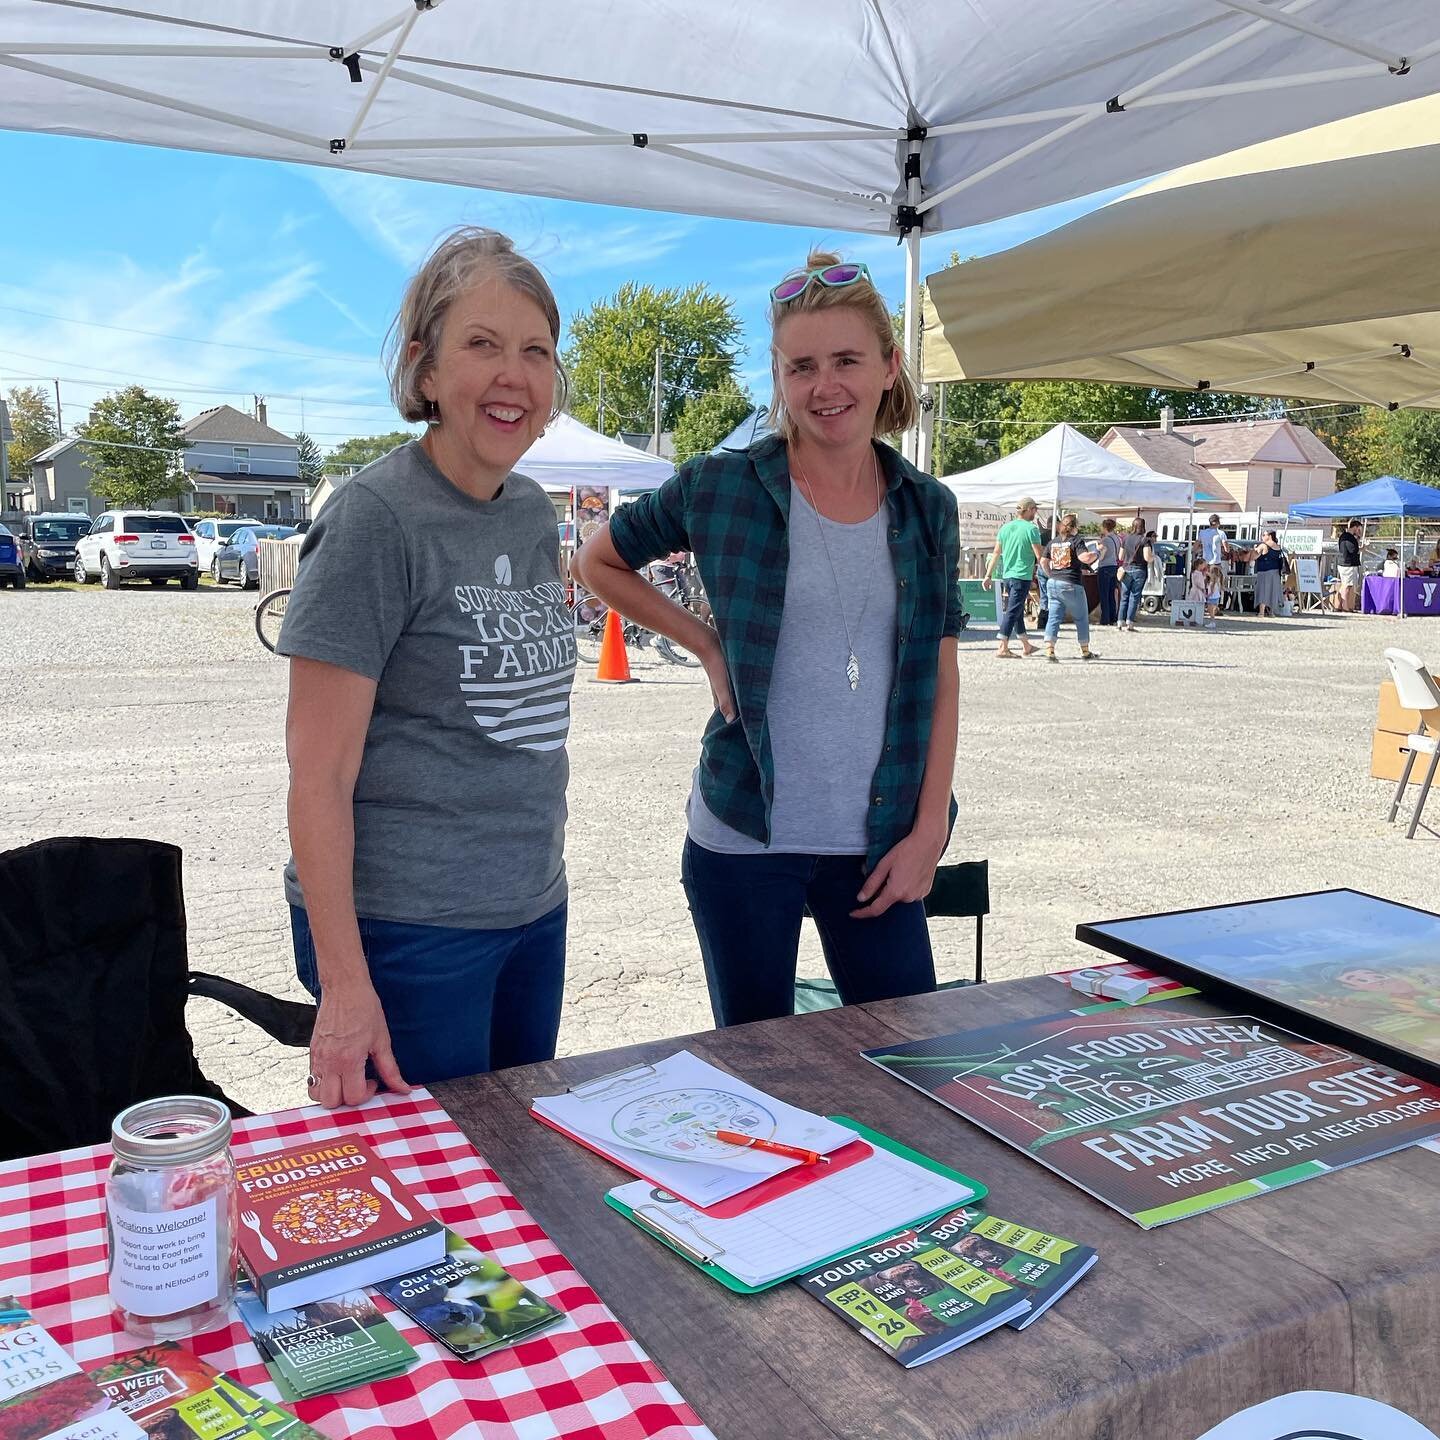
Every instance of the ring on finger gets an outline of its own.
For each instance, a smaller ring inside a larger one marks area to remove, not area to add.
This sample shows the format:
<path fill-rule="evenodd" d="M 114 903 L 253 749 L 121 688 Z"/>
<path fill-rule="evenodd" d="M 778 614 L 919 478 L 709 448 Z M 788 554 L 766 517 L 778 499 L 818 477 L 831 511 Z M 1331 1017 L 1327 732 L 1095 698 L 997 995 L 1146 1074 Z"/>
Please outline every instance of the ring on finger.
<path fill-rule="evenodd" d="M 321 1083 L 323 1077 L 311 1073 L 306 1076 L 306 1082 L 307 1088 L 313 1089 Z"/>

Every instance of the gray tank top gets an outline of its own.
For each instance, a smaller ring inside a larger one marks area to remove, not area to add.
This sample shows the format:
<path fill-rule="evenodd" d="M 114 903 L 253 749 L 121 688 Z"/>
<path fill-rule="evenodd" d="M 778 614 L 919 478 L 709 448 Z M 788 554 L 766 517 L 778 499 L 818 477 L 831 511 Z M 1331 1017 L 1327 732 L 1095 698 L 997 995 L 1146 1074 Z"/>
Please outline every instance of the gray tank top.
<path fill-rule="evenodd" d="M 784 603 L 771 680 L 767 715 L 775 775 L 769 848 L 723 823 L 705 805 L 695 778 L 688 805 L 688 834 L 701 847 L 724 854 L 864 854 L 868 847 L 867 827 L 871 781 L 883 748 L 888 702 L 894 678 L 897 618 L 896 581 L 885 533 L 888 505 L 858 524 L 843 524 L 817 515 L 792 479 L 789 524 L 789 555 Z M 846 673 L 848 642 L 838 606 L 843 603 L 860 668 L 860 687 L 852 692 Z M 833 576 L 820 529 L 834 564 Z"/>

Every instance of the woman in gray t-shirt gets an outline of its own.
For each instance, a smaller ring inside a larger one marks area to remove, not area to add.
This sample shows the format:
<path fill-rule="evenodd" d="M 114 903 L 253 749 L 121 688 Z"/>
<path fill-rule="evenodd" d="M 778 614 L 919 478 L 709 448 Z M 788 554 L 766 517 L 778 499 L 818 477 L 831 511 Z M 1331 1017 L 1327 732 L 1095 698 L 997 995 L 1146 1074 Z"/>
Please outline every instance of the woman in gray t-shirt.
<path fill-rule="evenodd" d="M 565 376 L 557 358 L 559 312 L 544 278 L 497 232 L 462 228 L 443 241 L 410 283 L 392 334 L 391 392 L 404 419 L 428 421 L 428 432 L 347 480 L 307 533 L 278 648 L 292 659 L 287 734 L 291 860 L 286 871 L 298 976 L 320 1003 L 310 1050 L 309 1097 L 325 1107 L 361 1103 L 381 1085 L 389 1089 L 553 1057 L 563 989 L 567 891 L 562 856 L 570 695 L 575 655 L 551 503 L 537 485 L 511 470 L 564 403 Z"/>

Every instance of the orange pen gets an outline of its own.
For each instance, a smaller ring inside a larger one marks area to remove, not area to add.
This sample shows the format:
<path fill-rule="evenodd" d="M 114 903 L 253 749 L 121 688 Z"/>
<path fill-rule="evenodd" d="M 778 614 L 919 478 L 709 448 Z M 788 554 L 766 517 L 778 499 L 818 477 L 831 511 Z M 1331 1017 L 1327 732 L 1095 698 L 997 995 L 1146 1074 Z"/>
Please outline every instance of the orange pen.
<path fill-rule="evenodd" d="M 798 1160 L 805 1164 L 830 1163 L 829 1157 L 813 1151 L 741 1133 L 725 1130 L 707 1131 L 714 1138 L 729 1144 L 756 1149 L 764 1152 Z"/>

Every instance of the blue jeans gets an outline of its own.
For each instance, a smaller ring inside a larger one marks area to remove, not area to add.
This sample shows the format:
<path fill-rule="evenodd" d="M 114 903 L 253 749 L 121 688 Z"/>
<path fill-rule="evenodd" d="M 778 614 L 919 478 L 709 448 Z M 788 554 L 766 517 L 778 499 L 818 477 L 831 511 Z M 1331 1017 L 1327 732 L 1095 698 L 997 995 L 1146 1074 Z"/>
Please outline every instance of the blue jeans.
<path fill-rule="evenodd" d="M 563 903 L 531 924 L 505 929 L 465 929 L 359 918 L 360 937 L 371 979 L 383 1009 L 400 1074 L 409 1084 L 422 1084 L 554 1058 L 563 996 L 567 904 Z M 292 935 L 299 981 L 318 1001 L 320 990 L 313 940 L 305 909 L 291 905 Z"/>
<path fill-rule="evenodd" d="M 699 941 L 715 1023 L 721 1027 L 793 1014 L 799 931 L 806 912 L 814 918 L 828 968 L 843 1004 L 854 1004 L 935 990 L 935 974 L 923 902 L 896 903 L 877 918 L 851 919 L 865 874 L 864 857 L 798 854 L 727 855 L 705 849 L 687 838 L 682 855 L 682 880 Z"/>
<path fill-rule="evenodd" d="M 1024 615 L 1025 603 L 1029 593 L 1031 582 L 1028 578 L 1005 578 L 1000 582 L 1003 598 L 1003 606 L 999 621 L 999 637 L 1003 640 L 1008 640 L 1012 634 L 1024 637 L 1026 633 Z"/>
<path fill-rule="evenodd" d="M 1114 625 L 1117 620 L 1117 584 L 1118 566 L 1098 566 L 1097 573 L 1100 620 L 1101 625 Z"/>
<path fill-rule="evenodd" d="M 1122 589 L 1119 620 L 1121 624 L 1132 624 L 1138 614 L 1143 590 L 1148 578 L 1148 569 L 1126 567 L 1122 573 Z"/>
<path fill-rule="evenodd" d="M 1089 601 L 1083 584 L 1070 580 L 1051 577 L 1048 582 L 1048 616 L 1045 631 L 1045 640 L 1048 646 L 1055 643 L 1062 621 L 1066 618 L 1072 619 L 1076 627 L 1078 642 L 1082 648 L 1089 648 Z"/>

